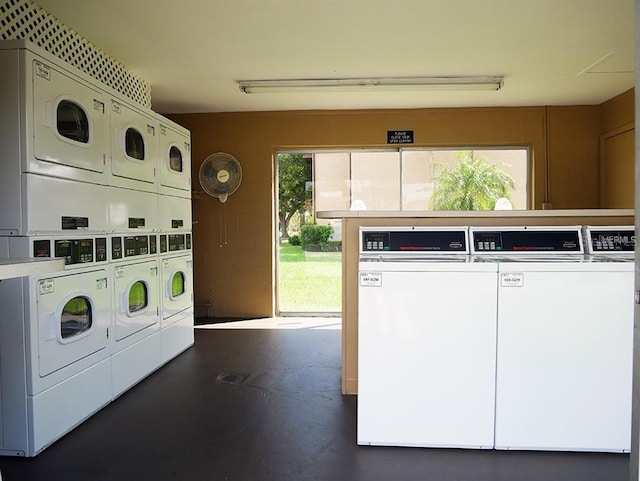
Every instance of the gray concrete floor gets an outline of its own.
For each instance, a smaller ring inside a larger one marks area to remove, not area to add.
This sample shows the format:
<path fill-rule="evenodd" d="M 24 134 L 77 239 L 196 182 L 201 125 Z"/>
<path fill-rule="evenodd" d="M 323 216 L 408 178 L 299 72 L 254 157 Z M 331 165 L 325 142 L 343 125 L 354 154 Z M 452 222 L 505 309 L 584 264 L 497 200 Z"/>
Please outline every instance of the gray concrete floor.
<path fill-rule="evenodd" d="M 341 359 L 339 319 L 312 320 L 284 318 L 202 326 L 196 330 L 196 345 L 135 387 L 33 459 L 0 458 L 0 469 L 3 481 L 100 481 L 104 480 L 257 481 L 315 480 L 348 481 L 472 481 L 590 481 L 626 481 L 628 477 L 628 456 L 620 454 L 480 451 L 448 449 L 361 447 L 356 444 L 356 396 L 342 396 L 340 391 Z"/>

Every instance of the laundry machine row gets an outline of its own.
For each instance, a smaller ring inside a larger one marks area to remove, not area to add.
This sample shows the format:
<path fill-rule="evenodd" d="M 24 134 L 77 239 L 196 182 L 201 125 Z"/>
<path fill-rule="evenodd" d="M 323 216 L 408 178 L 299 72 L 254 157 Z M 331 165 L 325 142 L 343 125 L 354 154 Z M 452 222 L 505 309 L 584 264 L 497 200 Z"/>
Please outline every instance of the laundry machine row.
<path fill-rule="evenodd" d="M 0 290 L 0 302 L 3 306 L 3 318 L 0 329 L 0 455 L 33 456 L 148 375 L 193 344 L 193 298 L 190 233 L 124 233 L 126 234 L 23 237 L 0 237 L 0 255 L 8 257 L 61 257 L 65 259 L 65 270 L 53 274 L 4 281 Z"/>
<path fill-rule="evenodd" d="M 4 305 L 0 329 L 0 454 L 32 456 L 193 343 L 193 299 L 191 253 L 191 218 L 190 131 L 130 100 L 26 41 L 0 41 L 0 152 L 4 169 L 0 182 L 0 254 L 9 257 L 64 257 L 65 270 L 51 275 L 3 282 L 0 297 Z"/>
<path fill-rule="evenodd" d="M 631 433 L 631 403 L 635 233 L 633 226 L 611 227 L 598 226 L 524 227 L 470 227 L 468 238 L 456 240 L 456 228 L 360 228 L 358 444 L 578 451 L 629 452 Z M 471 255 L 444 257 L 442 252 L 466 249 Z"/>
<path fill-rule="evenodd" d="M 82 199 L 98 208 L 105 205 L 108 186 L 191 199 L 191 169 L 190 134 L 188 130 L 154 112 L 139 105 L 44 51 L 25 41 L 0 41 L 0 67 L 3 73 L 0 83 L 0 118 L 1 132 L 0 153 L 3 159 L 4 172 L 0 182 L 0 200 L 5 207 L 0 215 L 0 232 L 9 235 L 31 235 L 35 228 L 31 219 L 48 210 L 52 198 Z M 97 187 L 80 186 L 83 182 Z M 94 195 L 86 196 L 89 189 Z"/>

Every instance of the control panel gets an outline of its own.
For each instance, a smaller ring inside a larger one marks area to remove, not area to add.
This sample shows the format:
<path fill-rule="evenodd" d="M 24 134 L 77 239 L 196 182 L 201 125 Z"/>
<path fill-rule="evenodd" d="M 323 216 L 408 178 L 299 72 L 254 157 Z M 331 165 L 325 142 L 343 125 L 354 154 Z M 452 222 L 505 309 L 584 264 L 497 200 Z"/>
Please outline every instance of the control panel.
<path fill-rule="evenodd" d="M 427 253 L 468 254 L 467 228 L 423 228 L 415 227 L 401 230 L 388 228 L 375 229 L 371 228 L 361 228 L 361 238 L 360 253 Z"/>
<path fill-rule="evenodd" d="M 587 227 L 585 230 L 585 239 L 589 253 L 631 253 L 635 251 L 636 239 L 634 226 L 616 227 L 599 227 Z"/>
<path fill-rule="evenodd" d="M 565 228 L 531 228 L 523 227 L 519 228 L 489 229 L 471 229 L 471 234 L 474 254 L 488 253 L 503 253 L 532 254 L 547 253 L 580 254 L 584 253 L 581 239 L 580 226 Z"/>
<path fill-rule="evenodd" d="M 107 261 L 107 239 L 104 237 L 96 238 L 68 239 L 39 239 L 33 240 L 33 257 L 59 257 L 64 259 L 65 265 L 73 265 Z"/>

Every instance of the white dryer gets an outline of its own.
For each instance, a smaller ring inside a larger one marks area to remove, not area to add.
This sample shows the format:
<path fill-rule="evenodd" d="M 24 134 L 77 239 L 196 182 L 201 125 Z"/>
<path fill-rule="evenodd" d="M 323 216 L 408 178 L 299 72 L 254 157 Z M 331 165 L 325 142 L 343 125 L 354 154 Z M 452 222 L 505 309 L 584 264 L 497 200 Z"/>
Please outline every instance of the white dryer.
<path fill-rule="evenodd" d="M 157 192 L 156 175 L 158 164 L 157 151 L 156 122 L 154 113 L 139 106 L 126 103 L 121 100 L 110 99 L 110 119 L 111 157 L 110 185 L 151 192 Z"/>
<path fill-rule="evenodd" d="M 78 70 L 41 49 L 24 41 L 5 41 L 0 43 L 0 69 L 4 73 L 0 79 L 1 105 L 0 112 L 3 138 L 16 140 L 2 143 L 4 167 L 13 162 L 25 172 L 106 185 L 107 179 L 105 165 L 108 130 L 105 93 L 99 88 L 97 82 Z"/>
<path fill-rule="evenodd" d="M 495 350 L 497 270 L 494 264 L 470 263 L 467 227 L 361 227 L 360 232 L 358 327 L 358 406 L 357 443 L 363 445 L 481 448 L 491 449 L 494 444 Z"/>
<path fill-rule="evenodd" d="M 162 355 L 164 363 L 173 358 L 194 344 L 193 272 L 191 246 L 191 233 L 169 234 L 162 233 L 160 237 L 160 284 Z"/>
<path fill-rule="evenodd" d="M 185 128 L 156 113 L 158 132 L 158 140 L 159 172 L 158 193 L 163 194 L 191 199 L 191 147 L 190 132 Z"/>
<path fill-rule="evenodd" d="M 6 322 L 0 323 L 0 405 L 5 413 L 12 414 L 0 417 L 0 454 L 19 456 L 34 456 L 109 402 L 111 398 L 111 367 L 108 334 L 110 312 L 106 260 L 97 261 L 97 245 L 103 246 L 106 238 L 88 238 L 32 239 L 26 242 L 39 243 L 28 250 L 50 257 L 56 252 L 68 262 L 65 270 L 42 277 L 34 276 L 27 278 L 3 281 L 0 297 Z M 1 238 L 2 250 L 12 255 L 26 249 L 25 239 Z"/>
<path fill-rule="evenodd" d="M 141 235 L 114 235 L 110 236 L 111 248 L 111 259 L 110 268 L 112 291 L 112 315 L 111 324 L 112 334 L 113 394 L 114 398 L 118 396 L 162 365 L 159 314 L 159 279 L 156 234 L 143 234 Z"/>
<path fill-rule="evenodd" d="M 630 447 L 631 380 L 633 322 L 633 268 L 631 264 L 620 262 L 601 262 L 585 257 L 580 226 L 562 227 L 471 227 L 472 252 L 488 261 L 498 263 L 498 295 L 495 448 L 502 449 L 628 452 Z"/>

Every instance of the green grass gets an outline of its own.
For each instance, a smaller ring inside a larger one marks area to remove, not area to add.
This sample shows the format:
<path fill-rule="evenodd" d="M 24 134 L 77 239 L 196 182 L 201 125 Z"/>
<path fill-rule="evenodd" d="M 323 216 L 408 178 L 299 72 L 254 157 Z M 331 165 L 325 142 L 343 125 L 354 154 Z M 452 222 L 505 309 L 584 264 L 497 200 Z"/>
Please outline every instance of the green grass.
<path fill-rule="evenodd" d="M 279 286 L 279 306 L 281 312 L 341 312 L 342 281 L 341 252 L 304 252 L 301 246 L 290 246 L 286 241 L 280 245 Z"/>

